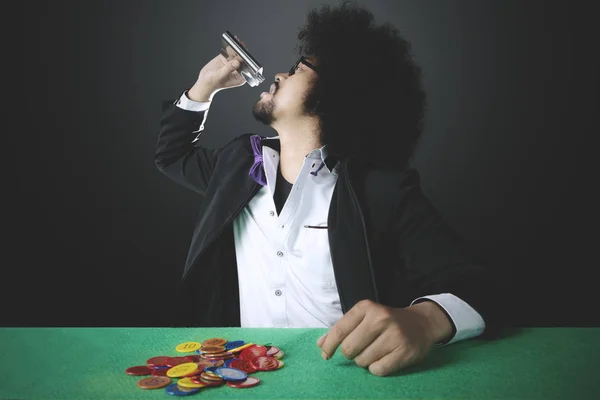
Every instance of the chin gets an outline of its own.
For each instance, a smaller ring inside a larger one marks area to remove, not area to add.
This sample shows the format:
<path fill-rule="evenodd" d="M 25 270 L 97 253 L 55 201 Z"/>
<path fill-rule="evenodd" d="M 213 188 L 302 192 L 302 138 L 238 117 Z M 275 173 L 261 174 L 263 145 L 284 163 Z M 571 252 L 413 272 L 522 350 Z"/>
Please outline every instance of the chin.
<path fill-rule="evenodd" d="M 274 114 L 274 108 L 275 106 L 273 102 L 266 102 L 261 99 L 255 104 L 252 110 L 252 114 L 254 119 L 266 125 L 271 125 L 275 119 Z"/>

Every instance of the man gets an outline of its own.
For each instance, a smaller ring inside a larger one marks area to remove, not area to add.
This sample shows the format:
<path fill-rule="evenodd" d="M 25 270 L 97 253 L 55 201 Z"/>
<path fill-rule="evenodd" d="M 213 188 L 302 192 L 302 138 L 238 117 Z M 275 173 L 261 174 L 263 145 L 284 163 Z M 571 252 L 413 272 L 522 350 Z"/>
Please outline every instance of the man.
<path fill-rule="evenodd" d="M 420 83 L 420 70 L 411 59 L 410 46 L 391 25 L 376 26 L 369 11 L 345 3 L 338 7 L 325 6 L 309 13 L 307 23 L 298 36 L 300 58 L 287 73 L 278 73 L 268 93 L 262 93 L 252 111 L 255 118 L 277 131 L 277 137 L 266 138 L 251 134 L 241 135 L 220 149 L 207 149 L 198 144 L 210 105 L 218 91 L 241 86 L 246 82 L 237 71 L 240 60 L 219 55 L 202 68 L 195 84 L 177 100 L 165 102 L 156 155 L 157 167 L 171 179 L 203 195 L 203 199 L 183 275 L 182 290 L 191 325 L 261 327 L 326 327 L 332 329 L 316 342 L 326 360 L 340 347 L 343 355 L 377 375 L 387 375 L 422 360 L 435 344 L 446 344 L 495 332 L 500 320 L 498 292 L 489 273 L 469 252 L 421 191 L 418 172 L 408 166 L 422 129 L 425 99 Z"/>

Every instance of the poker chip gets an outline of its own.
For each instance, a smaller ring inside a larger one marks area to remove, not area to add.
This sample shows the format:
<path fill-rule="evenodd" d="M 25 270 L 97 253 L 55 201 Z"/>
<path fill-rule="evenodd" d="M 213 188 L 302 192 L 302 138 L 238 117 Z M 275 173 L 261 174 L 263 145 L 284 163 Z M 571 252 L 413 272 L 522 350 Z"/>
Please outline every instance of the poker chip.
<path fill-rule="evenodd" d="M 180 377 L 183 378 L 192 377 L 198 375 L 200 375 L 203 371 L 204 373 L 204 366 L 199 366 L 196 369 Z"/>
<path fill-rule="evenodd" d="M 206 386 L 205 384 L 193 381 L 192 382 L 192 378 L 182 378 L 176 383 L 180 386 L 184 388 L 189 389 L 201 388 Z"/>
<path fill-rule="evenodd" d="M 261 356 L 262 357 L 257 357 L 252 359 L 251 362 L 256 368 L 257 370 L 262 371 L 268 371 L 276 369 L 279 365 L 279 361 L 273 357 Z"/>
<path fill-rule="evenodd" d="M 146 360 L 146 365 L 133 366 L 126 369 L 126 374 L 133 376 L 150 375 L 136 382 L 138 387 L 145 390 L 164 388 L 167 394 L 175 396 L 188 396 L 197 393 L 201 390 L 208 390 L 221 386 L 228 386 L 232 388 L 250 388 L 259 384 L 261 380 L 251 374 L 276 370 L 283 367 L 284 363 L 280 360 L 283 356 L 283 351 L 276 346 L 247 343 L 241 340 L 229 341 L 223 338 L 213 338 L 202 341 L 193 341 L 181 343 L 175 346 L 175 352 L 180 353 L 197 353 L 192 355 L 173 356 L 163 355 L 152 357 Z"/>
<path fill-rule="evenodd" d="M 211 338 L 213 339 L 208 339 L 203 342 L 202 341 L 202 346 L 221 346 L 228 342 L 227 341 L 227 340 L 223 338 Z"/>
<path fill-rule="evenodd" d="M 179 352 L 192 352 L 201 348 L 201 343 L 197 342 L 186 342 L 180 344 L 176 346 L 176 351 Z"/>
<path fill-rule="evenodd" d="M 150 366 L 148 367 L 152 369 L 153 370 L 166 370 L 170 368 L 169 366 Z"/>
<path fill-rule="evenodd" d="M 246 373 L 240 370 L 233 368 L 223 367 L 219 367 L 221 368 L 217 368 L 215 372 L 224 379 L 228 381 L 235 381 L 237 382 L 246 380 L 248 376 Z"/>
<path fill-rule="evenodd" d="M 152 369 L 147 366 L 135 366 L 127 368 L 125 372 L 129 375 L 136 376 L 151 375 L 152 371 Z"/>
<path fill-rule="evenodd" d="M 247 374 L 249 374 L 253 373 L 257 371 L 257 369 L 250 361 L 241 359 L 233 359 L 229 365 L 229 367 L 234 368 L 235 368 L 244 372 Z"/>
<path fill-rule="evenodd" d="M 190 362 L 194 362 L 197 363 L 202 360 L 200 356 L 196 355 L 188 355 L 183 357 Z"/>
<path fill-rule="evenodd" d="M 224 346 L 227 351 L 228 349 L 228 351 L 233 349 L 244 345 L 245 343 L 246 342 L 239 340 L 235 340 L 237 341 L 233 341 L 227 342 Z"/>
<path fill-rule="evenodd" d="M 225 380 L 216 381 L 212 381 L 207 379 L 201 378 L 200 377 L 199 382 L 205 385 L 205 387 L 217 387 L 223 385 L 224 381 Z"/>
<path fill-rule="evenodd" d="M 214 360 L 202 359 L 201 361 L 197 362 L 198 365 L 202 365 L 206 367 L 218 367 L 223 365 L 225 361 L 221 360 Z"/>
<path fill-rule="evenodd" d="M 240 358 L 247 360 L 249 360 L 253 359 L 257 357 L 266 356 L 267 350 L 265 346 L 257 345 L 253 345 L 243 350 L 240 356 Z"/>
<path fill-rule="evenodd" d="M 145 389 L 156 389 L 165 387 L 171 383 L 171 379 L 167 377 L 155 376 L 153 377 L 145 378 L 137 382 L 138 387 Z"/>
<path fill-rule="evenodd" d="M 166 393 L 177 396 L 185 396 L 194 394 L 199 392 L 201 388 L 186 388 L 180 387 L 177 383 L 169 385 L 165 389 Z"/>
<path fill-rule="evenodd" d="M 167 375 L 168 368 L 166 369 L 156 369 L 152 371 L 151 375 L 154 376 L 162 376 L 166 377 Z"/>
<path fill-rule="evenodd" d="M 172 368 L 167 371 L 167 376 L 173 378 L 186 377 L 191 375 L 189 374 L 194 374 L 198 369 L 198 365 L 195 363 L 189 362 L 182 364 L 178 365 Z"/>
<path fill-rule="evenodd" d="M 229 360 L 225 360 L 223 366 L 228 367 L 230 366 L 231 362 L 235 361 L 235 359 L 227 359 Z"/>
<path fill-rule="evenodd" d="M 187 363 L 191 362 L 185 357 L 170 357 L 165 361 L 165 365 L 169 367 L 174 367 L 181 364 Z"/>
<path fill-rule="evenodd" d="M 236 353 L 240 352 L 246 348 L 253 346 L 255 345 L 251 343 L 246 343 L 248 344 L 245 344 L 236 348 L 235 348 L 228 350 L 231 353 Z"/>
<path fill-rule="evenodd" d="M 166 363 L 170 357 L 168 356 L 156 356 L 158 357 L 153 357 L 147 360 L 146 363 L 149 367 L 167 367 Z"/>
<path fill-rule="evenodd" d="M 261 380 L 255 377 L 248 377 L 247 379 L 241 382 L 232 382 L 230 381 L 225 384 L 228 386 L 234 388 L 248 388 L 253 387 L 259 384 Z"/>
<path fill-rule="evenodd" d="M 272 357 L 276 355 L 280 350 L 278 347 L 274 346 L 271 346 L 267 349 L 266 356 Z"/>
<path fill-rule="evenodd" d="M 224 346 L 216 345 L 214 346 L 202 346 L 202 347 L 198 349 L 197 353 L 202 354 L 213 354 L 222 353 L 226 351 Z"/>

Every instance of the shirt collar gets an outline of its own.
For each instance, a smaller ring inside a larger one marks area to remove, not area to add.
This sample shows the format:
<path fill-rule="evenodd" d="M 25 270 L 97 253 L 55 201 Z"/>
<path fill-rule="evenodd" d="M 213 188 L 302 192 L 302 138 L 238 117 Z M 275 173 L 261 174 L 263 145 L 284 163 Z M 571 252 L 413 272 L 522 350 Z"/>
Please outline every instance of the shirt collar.
<path fill-rule="evenodd" d="M 338 161 L 334 157 L 329 155 L 326 144 L 320 148 L 314 149 L 310 153 L 306 155 L 306 158 L 319 160 L 324 163 L 330 174 Z M 280 152 L 280 139 L 278 135 L 273 137 L 267 137 L 262 139 L 262 145 L 269 147 L 278 152 Z"/>

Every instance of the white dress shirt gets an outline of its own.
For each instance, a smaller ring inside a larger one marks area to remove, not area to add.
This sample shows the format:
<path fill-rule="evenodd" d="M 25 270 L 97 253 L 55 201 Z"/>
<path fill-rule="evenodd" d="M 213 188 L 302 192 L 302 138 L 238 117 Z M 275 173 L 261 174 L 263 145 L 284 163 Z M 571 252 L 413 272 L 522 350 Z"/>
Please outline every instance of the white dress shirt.
<path fill-rule="evenodd" d="M 241 327 L 262 327 L 329 328 L 343 315 L 337 290 L 329 248 L 327 229 L 310 228 L 305 226 L 326 226 L 329 207 L 338 175 L 335 166 L 331 172 L 325 165 L 319 170 L 327 155 L 326 147 L 313 150 L 305 159 L 290 193 L 278 216 L 273 198 L 279 161 L 279 153 L 268 146 L 263 146 L 263 158 L 267 185 L 261 188 L 233 222 L 234 236 L 239 284 Z M 481 335 L 486 326 L 479 313 L 458 297 L 447 292 L 416 298 L 411 304 L 422 299 L 432 300 L 444 309 L 453 322 L 457 332 L 447 344 Z M 210 103 L 196 102 L 188 98 L 185 91 L 176 102 L 178 107 L 191 111 L 207 111 L 197 133 L 203 130 Z"/>

